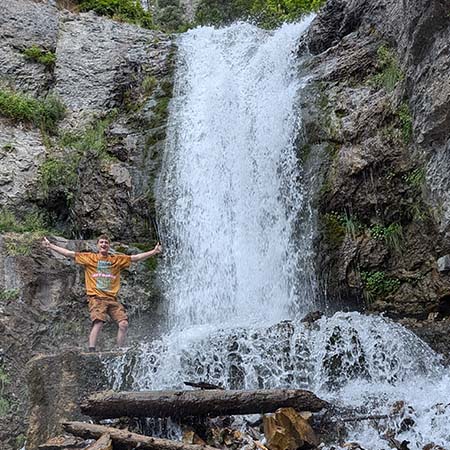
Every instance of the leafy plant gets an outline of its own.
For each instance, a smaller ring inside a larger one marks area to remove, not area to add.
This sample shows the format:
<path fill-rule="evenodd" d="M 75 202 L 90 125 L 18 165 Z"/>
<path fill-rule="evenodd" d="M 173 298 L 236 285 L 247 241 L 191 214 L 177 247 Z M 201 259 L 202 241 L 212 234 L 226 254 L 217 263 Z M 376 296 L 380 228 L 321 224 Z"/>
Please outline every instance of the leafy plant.
<path fill-rule="evenodd" d="M 53 96 L 48 96 L 43 99 L 37 99 L 24 94 L 5 89 L 0 89 L 0 114 L 6 117 L 17 120 L 30 123 L 49 132 L 54 132 L 58 122 L 64 118 L 65 114 L 65 107 L 60 100 Z"/>
<path fill-rule="evenodd" d="M 142 27 L 151 29 L 154 28 L 153 18 L 151 13 L 143 8 L 139 0 L 83 0 L 80 5 L 80 11 L 93 11 L 100 15 L 107 16 L 113 19 L 138 25 Z"/>
<path fill-rule="evenodd" d="M 380 297 L 385 296 L 394 292 L 400 287 L 400 281 L 396 278 L 391 278 L 387 276 L 385 272 L 381 271 L 368 272 L 364 271 L 361 274 L 361 279 L 363 283 L 364 289 L 364 294 L 368 300 L 373 300 Z"/>
<path fill-rule="evenodd" d="M 386 227 L 382 225 L 377 224 L 370 227 L 369 232 L 371 236 L 375 239 L 380 240 L 384 240 L 387 246 L 396 252 L 400 252 L 403 246 L 403 229 L 401 224 L 397 223 L 393 223 Z"/>
<path fill-rule="evenodd" d="M 36 45 L 32 45 L 32 46 L 24 50 L 22 53 L 26 58 L 40 63 L 50 67 L 54 65 L 56 61 L 56 56 L 53 52 L 47 51 L 43 49 Z"/>

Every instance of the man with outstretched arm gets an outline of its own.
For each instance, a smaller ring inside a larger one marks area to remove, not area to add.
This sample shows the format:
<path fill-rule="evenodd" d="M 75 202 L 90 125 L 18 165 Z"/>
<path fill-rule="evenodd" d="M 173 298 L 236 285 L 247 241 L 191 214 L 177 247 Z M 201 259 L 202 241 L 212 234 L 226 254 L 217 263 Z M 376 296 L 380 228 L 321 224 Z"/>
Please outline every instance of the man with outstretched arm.
<path fill-rule="evenodd" d="M 120 274 L 122 270 L 129 267 L 131 263 L 145 260 L 160 253 L 162 249 L 158 242 L 152 250 L 134 255 L 110 254 L 110 240 L 108 236 L 103 234 L 97 238 L 97 253 L 72 251 L 54 244 L 44 237 L 42 244 L 45 248 L 52 250 L 66 257 L 73 258 L 77 264 L 83 265 L 85 270 L 85 282 L 92 325 L 89 337 L 89 351 L 95 351 L 97 339 L 108 315 L 118 324 L 117 344 L 120 348 L 124 344 L 128 327 L 128 317 L 124 307 L 117 299 L 117 294 L 120 288 Z"/>

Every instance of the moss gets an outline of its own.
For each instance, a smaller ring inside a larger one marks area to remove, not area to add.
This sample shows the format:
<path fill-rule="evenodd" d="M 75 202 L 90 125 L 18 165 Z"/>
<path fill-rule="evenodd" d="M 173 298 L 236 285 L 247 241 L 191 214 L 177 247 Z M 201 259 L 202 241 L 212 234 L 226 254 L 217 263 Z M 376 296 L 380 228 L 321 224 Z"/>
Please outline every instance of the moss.
<path fill-rule="evenodd" d="M 32 46 L 25 49 L 22 53 L 27 59 L 43 64 L 49 67 L 53 67 L 56 61 L 56 57 L 55 53 L 45 50 L 36 45 L 32 45 Z"/>
<path fill-rule="evenodd" d="M 6 89 L 0 89 L 0 114 L 17 121 L 30 123 L 46 131 L 51 133 L 55 131 L 58 122 L 64 118 L 65 114 L 65 107 L 58 98 L 51 96 L 41 99 L 37 99 L 21 93 Z"/>
<path fill-rule="evenodd" d="M 152 94 L 158 84 L 158 81 L 156 77 L 148 75 L 144 79 L 142 83 L 142 88 L 146 96 L 147 95 L 148 96 Z"/>
<path fill-rule="evenodd" d="M 344 239 L 346 234 L 345 229 L 337 213 L 331 212 L 333 213 L 327 213 L 322 216 L 322 220 L 325 240 L 329 243 L 334 247 L 339 247 L 342 243 Z"/>

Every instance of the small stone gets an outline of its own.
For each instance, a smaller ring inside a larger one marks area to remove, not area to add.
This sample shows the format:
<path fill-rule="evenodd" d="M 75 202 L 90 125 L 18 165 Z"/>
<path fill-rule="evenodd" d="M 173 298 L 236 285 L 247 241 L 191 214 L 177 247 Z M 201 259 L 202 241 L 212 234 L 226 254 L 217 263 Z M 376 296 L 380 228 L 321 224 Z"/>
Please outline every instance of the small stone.
<path fill-rule="evenodd" d="M 441 272 L 446 272 L 450 271 L 450 255 L 445 255 L 437 260 L 438 271 Z"/>

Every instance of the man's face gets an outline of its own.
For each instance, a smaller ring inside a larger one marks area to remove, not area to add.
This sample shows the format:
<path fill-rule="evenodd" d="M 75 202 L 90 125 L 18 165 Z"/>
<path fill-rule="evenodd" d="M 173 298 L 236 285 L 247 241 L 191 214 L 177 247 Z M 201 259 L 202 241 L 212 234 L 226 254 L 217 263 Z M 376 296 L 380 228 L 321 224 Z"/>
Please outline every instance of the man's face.
<path fill-rule="evenodd" d="M 97 246 L 98 252 L 99 253 L 103 256 L 107 256 L 109 251 L 110 245 L 109 241 L 105 239 L 101 239 L 97 242 Z"/>

